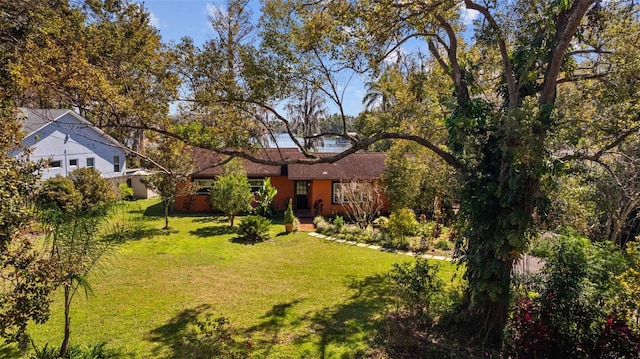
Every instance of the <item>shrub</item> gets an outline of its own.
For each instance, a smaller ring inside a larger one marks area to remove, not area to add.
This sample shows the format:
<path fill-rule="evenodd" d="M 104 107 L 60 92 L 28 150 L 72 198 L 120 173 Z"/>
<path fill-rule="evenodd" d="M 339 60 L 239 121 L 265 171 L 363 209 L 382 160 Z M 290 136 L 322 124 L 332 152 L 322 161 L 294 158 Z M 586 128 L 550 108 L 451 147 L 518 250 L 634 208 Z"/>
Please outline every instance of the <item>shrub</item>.
<path fill-rule="evenodd" d="M 118 186 L 118 191 L 120 199 L 125 200 L 132 200 L 134 195 L 134 190 L 125 183 L 120 183 Z"/>
<path fill-rule="evenodd" d="M 395 263 L 392 270 L 389 274 L 398 303 L 398 308 L 406 313 L 415 319 L 422 330 L 426 325 L 430 325 L 445 309 L 446 297 L 444 290 L 444 280 L 438 276 L 439 265 L 430 265 L 426 259 L 418 258 L 413 264 L 405 262 L 400 264 Z"/>
<path fill-rule="evenodd" d="M 345 225 L 343 217 L 339 215 L 337 215 L 334 220 L 333 223 L 336 227 L 338 230 L 343 229 L 341 228 Z"/>
<path fill-rule="evenodd" d="M 292 205 L 292 199 L 289 199 L 288 206 L 285 212 L 284 213 L 283 223 L 286 224 L 293 224 L 295 219 L 294 210 L 293 212 Z"/>
<path fill-rule="evenodd" d="M 410 209 L 406 208 L 403 208 L 393 212 L 390 217 L 387 226 L 387 231 L 394 237 L 401 237 L 410 236 L 414 235 L 417 231 L 419 227 L 419 223 L 416 219 L 414 212 Z"/>
<path fill-rule="evenodd" d="M 591 244 L 588 239 L 580 237 L 573 232 L 558 238 L 539 281 L 528 283 L 530 287 L 523 289 L 516 288 L 513 293 L 521 293 L 516 298 L 512 316 L 508 324 L 505 345 L 506 356 L 517 358 L 542 357 L 588 357 L 601 358 L 636 357 L 640 343 L 640 334 L 630 326 L 624 315 L 617 314 L 625 309 L 618 296 L 623 290 L 624 285 L 617 281 L 616 275 L 624 270 L 624 260 L 612 244 Z"/>
<path fill-rule="evenodd" d="M 314 226 L 315 224 L 316 230 L 319 234 L 320 233 L 327 235 L 332 235 L 336 233 L 337 232 L 337 228 L 332 224 L 327 221 L 321 216 L 316 216 L 313 221 Z"/>
<path fill-rule="evenodd" d="M 238 228 L 237 232 L 240 238 L 241 238 L 248 242 L 259 242 L 264 241 L 270 239 L 269 228 L 271 224 L 271 221 L 264 217 L 256 215 L 251 215 L 243 218 Z"/>
<path fill-rule="evenodd" d="M 446 239 L 440 239 L 436 244 L 436 248 L 442 250 L 448 250 L 446 251 L 453 249 L 453 243 Z"/>
<path fill-rule="evenodd" d="M 384 230 L 387 225 L 389 221 L 389 218 L 384 216 L 380 216 L 373 221 L 373 226 L 374 228 L 378 228 L 382 230 Z"/>

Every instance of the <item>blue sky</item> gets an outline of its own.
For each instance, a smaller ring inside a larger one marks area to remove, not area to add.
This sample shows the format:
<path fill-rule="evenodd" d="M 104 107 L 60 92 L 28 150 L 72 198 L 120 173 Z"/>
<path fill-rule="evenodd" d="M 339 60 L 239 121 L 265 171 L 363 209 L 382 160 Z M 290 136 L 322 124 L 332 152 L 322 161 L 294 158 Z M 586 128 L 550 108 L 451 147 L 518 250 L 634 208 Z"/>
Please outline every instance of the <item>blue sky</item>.
<path fill-rule="evenodd" d="M 198 46 L 213 37 L 213 31 L 208 22 L 208 17 L 212 8 L 222 5 L 223 1 L 208 0 L 135 0 L 134 1 L 143 4 L 151 14 L 151 22 L 160 32 L 164 42 L 178 42 L 183 36 L 190 36 Z M 365 93 L 364 84 L 367 80 L 362 78 L 352 78 L 349 83 L 340 84 L 345 88 L 344 103 L 346 113 L 354 116 L 363 110 L 362 99 Z M 260 1 L 253 0 L 249 5 L 256 18 L 260 16 Z M 475 18 L 475 14 L 465 13 L 467 23 Z M 330 114 L 338 111 L 334 108 L 328 105 Z M 410 51 L 414 49 L 406 49 L 402 51 Z"/>
<path fill-rule="evenodd" d="M 208 22 L 209 13 L 216 6 L 222 6 L 223 2 L 219 1 L 205 0 L 135 0 L 143 5 L 151 14 L 151 22 L 160 32 L 164 42 L 178 42 L 182 37 L 187 36 L 191 37 L 196 45 L 201 45 L 213 37 L 214 33 Z M 353 77 L 349 83 L 341 84 L 345 87 L 344 104 L 346 113 L 354 116 L 363 110 L 362 99 L 365 93 L 364 86 L 364 80 Z M 260 15 L 260 1 L 251 1 L 250 7 L 257 21 Z M 336 108 L 327 102 L 329 113 L 338 112 Z"/>

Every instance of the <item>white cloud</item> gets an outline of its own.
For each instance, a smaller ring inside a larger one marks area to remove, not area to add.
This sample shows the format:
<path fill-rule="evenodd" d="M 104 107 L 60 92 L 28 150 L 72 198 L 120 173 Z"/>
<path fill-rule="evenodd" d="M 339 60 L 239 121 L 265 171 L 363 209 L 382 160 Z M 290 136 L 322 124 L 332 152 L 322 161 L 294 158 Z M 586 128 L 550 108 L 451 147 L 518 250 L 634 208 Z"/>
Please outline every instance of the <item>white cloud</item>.
<path fill-rule="evenodd" d="M 470 25 L 479 16 L 479 12 L 475 10 L 465 8 L 461 8 L 461 16 L 465 25 Z"/>
<path fill-rule="evenodd" d="M 404 58 L 407 53 L 402 47 L 398 47 L 390 53 L 389 53 L 383 61 L 387 64 L 391 64 L 396 63 L 399 59 Z"/>
<path fill-rule="evenodd" d="M 151 25 L 157 29 L 160 29 L 160 19 L 152 12 L 150 12 L 150 16 L 149 21 Z"/>
<path fill-rule="evenodd" d="M 210 16 L 215 16 L 218 14 L 226 14 L 226 11 L 222 6 L 213 4 L 211 3 L 207 3 L 206 6 L 207 14 Z"/>

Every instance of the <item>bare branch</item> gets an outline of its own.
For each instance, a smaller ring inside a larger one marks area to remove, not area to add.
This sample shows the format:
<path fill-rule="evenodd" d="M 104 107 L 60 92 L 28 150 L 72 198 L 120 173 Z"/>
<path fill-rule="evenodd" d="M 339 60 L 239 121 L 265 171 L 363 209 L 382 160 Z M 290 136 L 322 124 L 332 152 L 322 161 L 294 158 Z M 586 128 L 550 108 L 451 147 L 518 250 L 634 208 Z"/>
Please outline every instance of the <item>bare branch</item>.
<path fill-rule="evenodd" d="M 482 6 L 470 0 L 464 0 L 465 4 L 468 9 L 476 10 L 482 14 L 488 22 L 490 27 L 496 32 L 498 38 L 497 40 L 499 47 L 502 63 L 504 75 L 506 79 L 508 91 L 508 101 L 510 109 L 514 109 L 517 105 L 518 98 L 517 97 L 517 93 L 516 82 L 507 49 L 505 40 L 501 32 L 502 32 L 495 19 L 489 11 L 487 7 Z"/>

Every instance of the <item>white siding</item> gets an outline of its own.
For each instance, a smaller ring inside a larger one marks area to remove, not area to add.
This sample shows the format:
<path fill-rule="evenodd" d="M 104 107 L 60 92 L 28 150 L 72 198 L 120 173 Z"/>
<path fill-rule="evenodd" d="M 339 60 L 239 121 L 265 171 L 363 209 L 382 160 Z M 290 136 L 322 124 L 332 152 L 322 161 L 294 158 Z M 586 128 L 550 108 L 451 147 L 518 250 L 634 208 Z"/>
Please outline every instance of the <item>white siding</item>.
<path fill-rule="evenodd" d="M 103 177 L 108 178 L 122 176 L 125 172 L 125 151 L 104 137 L 96 131 L 80 121 L 70 114 L 66 114 L 57 120 L 31 134 L 22 141 L 26 147 L 32 147 L 33 151 L 30 157 L 32 161 L 45 160 L 61 161 L 61 167 L 43 170 L 43 180 L 59 174 L 65 176 L 70 172 L 77 168 L 87 167 L 87 158 L 93 158 L 94 167 L 101 172 Z M 119 171 L 114 172 L 113 156 L 119 156 Z M 70 160 L 77 160 L 77 166 L 70 166 Z"/>

